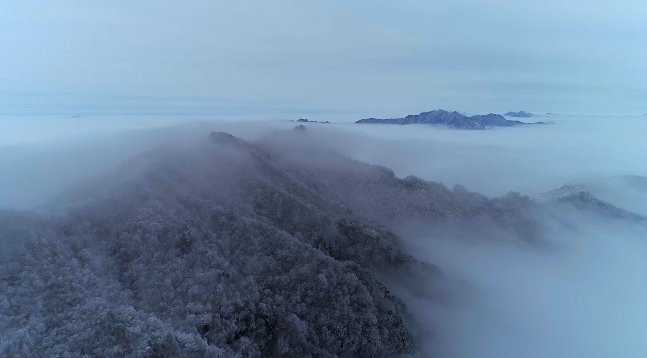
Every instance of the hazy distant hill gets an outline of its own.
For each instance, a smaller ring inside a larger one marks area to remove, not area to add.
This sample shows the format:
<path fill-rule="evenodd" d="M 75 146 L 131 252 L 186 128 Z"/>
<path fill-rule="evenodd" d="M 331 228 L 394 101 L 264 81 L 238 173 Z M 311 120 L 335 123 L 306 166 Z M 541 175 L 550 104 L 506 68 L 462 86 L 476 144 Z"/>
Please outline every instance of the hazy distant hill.
<path fill-rule="evenodd" d="M 401 118 L 381 119 L 372 118 L 362 119 L 356 122 L 362 124 L 371 123 L 404 125 L 413 124 L 426 124 L 444 126 L 460 129 L 486 129 L 494 127 L 507 127 L 528 124 L 520 121 L 512 120 L 508 120 L 501 115 L 491 113 L 483 115 L 467 116 L 456 111 L 450 112 L 440 109 L 435 111 L 423 112 L 417 115 L 410 115 Z"/>
<path fill-rule="evenodd" d="M 568 184 L 543 194 L 544 196 L 559 204 L 572 206 L 580 211 L 601 215 L 606 218 L 621 219 L 626 219 L 641 222 L 647 222 L 647 218 L 635 213 L 626 210 L 604 201 L 598 198 L 585 187 L 581 185 L 573 184 Z M 630 180 L 639 180 L 637 176 L 626 177 Z"/>
<path fill-rule="evenodd" d="M 529 112 L 521 111 L 516 112 L 512 111 L 504 114 L 506 116 L 510 117 L 527 118 L 532 117 L 535 115 Z"/>

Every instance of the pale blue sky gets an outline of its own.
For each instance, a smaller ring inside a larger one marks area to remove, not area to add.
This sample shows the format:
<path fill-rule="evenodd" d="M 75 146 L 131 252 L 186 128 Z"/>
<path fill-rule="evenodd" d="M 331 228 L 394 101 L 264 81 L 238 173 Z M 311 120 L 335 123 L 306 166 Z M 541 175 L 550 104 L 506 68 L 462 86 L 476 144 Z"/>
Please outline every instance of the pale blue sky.
<path fill-rule="evenodd" d="M 75 0 L 22 1 L 6 0 L 0 2 L 0 112 L 41 111 L 83 112 L 102 111 L 129 112 L 199 111 L 204 112 L 352 112 L 359 116 L 401 114 L 439 108 L 476 112 L 500 112 L 520 109 L 545 112 L 647 113 L 647 1 L 612 1 L 507 1 L 337 0 L 217 1 L 121 0 L 104 2 Z"/>

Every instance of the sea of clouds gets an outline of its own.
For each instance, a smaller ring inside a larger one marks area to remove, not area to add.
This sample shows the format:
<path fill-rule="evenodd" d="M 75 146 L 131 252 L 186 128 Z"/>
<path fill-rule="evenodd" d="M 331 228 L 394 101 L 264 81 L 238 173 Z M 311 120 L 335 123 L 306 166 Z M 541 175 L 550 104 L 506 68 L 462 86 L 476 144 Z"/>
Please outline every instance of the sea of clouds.
<path fill-rule="evenodd" d="M 423 331 L 424 354 L 445 357 L 635 357 L 647 355 L 647 289 L 643 283 L 647 273 L 647 230 L 644 224 L 567 211 L 551 211 L 541 217 L 546 227 L 545 244 L 537 246 L 503 239 L 506 233 L 482 233 L 430 227 L 402 227 L 399 231 L 407 248 L 415 257 L 438 265 L 450 281 L 457 282 L 452 300 L 438 300 L 412 295 L 403 297 Z M 542 202 L 544 193 L 568 183 L 580 184 L 599 198 L 624 209 L 647 217 L 647 188 L 639 178 L 647 176 L 647 141 L 647 116 L 578 115 L 544 115 L 536 119 L 552 124 L 480 131 L 464 131 L 421 126 L 357 125 L 349 123 L 308 125 L 308 130 L 314 138 L 355 159 L 393 168 L 398 176 L 414 175 L 451 186 L 459 184 L 471 190 L 495 197 L 515 190 Z M 115 121 L 69 118 L 59 125 L 54 117 L 38 121 L 31 119 L 3 121 L 0 142 L 0 208 L 39 210 L 62 191 L 78 182 L 109 171 L 133 155 L 166 143 L 188 141 L 211 130 L 223 130 L 246 139 L 258 138 L 274 130 L 290 129 L 296 123 L 288 121 L 213 122 L 170 117 L 163 120 L 147 117 L 142 119 L 126 118 Z"/>

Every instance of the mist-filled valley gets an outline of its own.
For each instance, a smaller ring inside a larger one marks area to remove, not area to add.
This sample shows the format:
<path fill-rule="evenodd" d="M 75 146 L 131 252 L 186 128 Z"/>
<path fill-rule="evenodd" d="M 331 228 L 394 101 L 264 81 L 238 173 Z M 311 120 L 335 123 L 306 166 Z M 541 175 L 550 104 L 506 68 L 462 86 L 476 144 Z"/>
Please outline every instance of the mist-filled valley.
<path fill-rule="evenodd" d="M 362 356 L 483 357 L 635 357 L 647 354 L 647 291 L 641 283 L 647 272 L 647 168 L 643 159 L 647 146 L 641 138 L 647 127 L 644 116 L 541 115 L 550 125 L 465 131 L 421 125 L 360 125 L 343 121 L 300 124 L 289 120 L 255 121 L 160 120 L 131 118 L 125 126 L 93 126 L 59 135 L 33 132 L 28 139 L 0 142 L 0 242 L 2 266 L 0 298 L 0 352 L 7 356 Z M 10 125 L 37 132 L 40 127 L 16 121 Z"/>

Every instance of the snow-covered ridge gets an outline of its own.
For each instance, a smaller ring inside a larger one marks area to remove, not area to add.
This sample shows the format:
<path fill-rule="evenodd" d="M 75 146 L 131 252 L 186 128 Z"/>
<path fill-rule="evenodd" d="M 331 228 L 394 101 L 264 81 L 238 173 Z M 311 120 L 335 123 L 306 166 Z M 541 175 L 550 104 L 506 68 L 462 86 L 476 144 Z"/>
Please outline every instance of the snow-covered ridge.
<path fill-rule="evenodd" d="M 275 132 L 252 143 L 218 131 L 184 146 L 165 145 L 133 159 L 112 174 L 73 190 L 51 204 L 52 217 L 0 212 L 0 240 L 22 238 L 29 242 L 23 253 L 0 266 L 0 356 L 184 356 L 207 357 L 232 356 L 355 356 L 392 357 L 416 353 L 419 343 L 413 317 L 397 295 L 389 290 L 385 277 L 395 277 L 402 286 L 418 281 L 439 288 L 443 276 L 433 264 L 418 261 L 403 250 L 402 239 L 390 229 L 407 221 L 474 229 L 479 232 L 491 229 L 526 244 L 541 241 L 542 229 L 536 216 L 539 203 L 515 192 L 493 199 L 458 186 L 451 189 L 442 184 L 413 177 L 398 178 L 391 169 L 352 160 L 319 143 L 304 130 Z M 567 189 L 559 197 L 579 191 Z"/>

